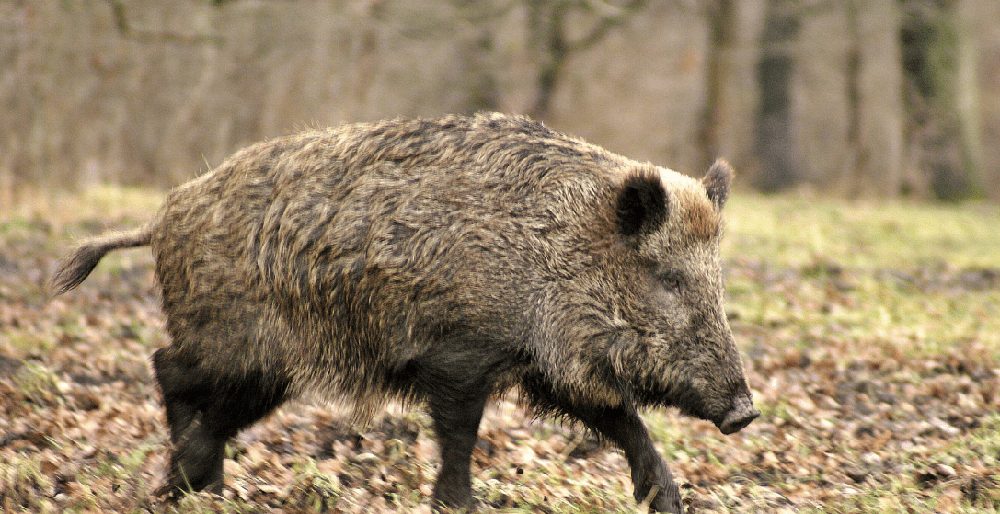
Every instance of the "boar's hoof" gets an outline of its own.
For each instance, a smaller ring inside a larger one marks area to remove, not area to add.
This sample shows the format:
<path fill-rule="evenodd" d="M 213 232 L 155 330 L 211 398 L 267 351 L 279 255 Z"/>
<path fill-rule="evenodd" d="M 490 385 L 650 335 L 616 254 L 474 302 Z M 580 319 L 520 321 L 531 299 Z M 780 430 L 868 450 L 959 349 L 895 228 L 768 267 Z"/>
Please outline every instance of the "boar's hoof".
<path fill-rule="evenodd" d="M 432 513 L 439 514 L 455 512 L 471 513 L 478 512 L 478 504 L 471 495 L 460 498 L 435 497 L 433 502 Z"/>
<path fill-rule="evenodd" d="M 675 484 L 671 483 L 666 485 L 664 489 L 658 493 L 656 497 L 650 504 L 650 512 L 664 512 L 674 514 L 683 514 L 684 511 L 682 505 L 680 492 L 678 488 Z"/>

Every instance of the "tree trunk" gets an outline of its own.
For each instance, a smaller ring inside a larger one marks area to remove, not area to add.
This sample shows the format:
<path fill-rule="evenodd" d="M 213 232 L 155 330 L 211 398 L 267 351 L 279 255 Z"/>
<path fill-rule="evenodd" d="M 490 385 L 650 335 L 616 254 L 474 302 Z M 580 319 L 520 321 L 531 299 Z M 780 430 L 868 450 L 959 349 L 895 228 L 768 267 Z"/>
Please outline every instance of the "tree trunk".
<path fill-rule="evenodd" d="M 796 2 L 789 0 L 768 0 L 766 5 L 765 22 L 761 39 L 761 56 L 757 65 L 757 78 L 760 94 L 760 100 L 756 120 L 756 136 L 755 145 L 759 166 L 754 185 L 765 192 L 773 192 L 793 186 L 798 182 L 799 169 L 792 129 L 791 87 L 795 61 L 793 48 L 799 34 L 800 24 L 796 10 Z"/>
<path fill-rule="evenodd" d="M 861 38 L 858 15 L 859 7 L 858 0 L 847 0 L 845 4 L 848 33 L 848 46 L 845 72 L 846 76 L 848 107 L 848 118 L 847 141 L 851 153 L 844 174 L 847 179 L 847 191 L 852 195 L 857 195 L 865 189 L 867 165 L 869 155 L 868 150 L 861 137 L 862 110 L 861 87 Z"/>
<path fill-rule="evenodd" d="M 706 91 L 705 104 L 702 117 L 700 134 L 703 164 L 707 166 L 721 155 L 723 145 L 720 135 L 721 128 L 726 123 L 730 106 L 726 104 L 725 90 L 731 82 L 732 51 L 738 25 L 737 7 L 735 0 L 717 0 L 708 11 L 709 25 L 709 38 L 706 62 Z"/>
<path fill-rule="evenodd" d="M 497 109 L 500 101 L 499 88 L 492 63 L 491 55 L 494 48 L 494 36 L 489 28 L 483 27 L 478 30 L 473 39 L 463 51 L 462 55 L 464 68 L 465 82 L 467 89 L 467 112 L 473 112 Z"/>
<path fill-rule="evenodd" d="M 937 198 L 949 200 L 958 200 L 982 195 L 984 188 L 981 171 L 980 123 L 978 117 L 978 90 L 974 44 L 966 29 L 966 17 L 962 15 L 963 2 L 959 0 L 903 0 L 905 19 L 901 32 L 904 68 L 907 81 L 907 106 L 911 120 L 910 143 L 916 146 L 919 165 L 927 175 L 930 188 Z"/>
<path fill-rule="evenodd" d="M 566 9 L 565 3 L 561 1 L 555 2 L 528 2 L 528 12 L 529 36 L 533 47 L 536 51 L 538 63 L 538 75 L 536 79 L 536 96 L 528 113 L 543 120 L 549 112 L 556 85 L 565 62 L 567 51 L 562 32 L 563 17 Z"/>
<path fill-rule="evenodd" d="M 898 27 L 899 21 L 897 0 L 849 0 L 844 4 L 847 30 L 847 52 L 845 62 L 845 75 L 848 116 L 847 139 L 849 153 L 838 191 L 851 197 L 862 196 L 892 197 L 903 192 L 903 114 L 900 58 L 898 38 L 894 36 L 897 31 L 886 31 L 886 27 Z"/>

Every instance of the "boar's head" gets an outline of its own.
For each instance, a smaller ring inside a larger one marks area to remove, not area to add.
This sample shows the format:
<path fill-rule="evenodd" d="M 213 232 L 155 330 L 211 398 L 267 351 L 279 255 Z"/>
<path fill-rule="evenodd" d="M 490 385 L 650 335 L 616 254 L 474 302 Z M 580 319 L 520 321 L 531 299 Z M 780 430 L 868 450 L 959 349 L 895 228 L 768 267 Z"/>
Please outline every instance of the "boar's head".
<path fill-rule="evenodd" d="M 725 435 L 741 430 L 760 414 L 754 407 L 724 308 L 724 288 L 720 266 L 721 212 L 727 198 L 733 173 L 727 162 L 717 161 L 700 182 L 666 170 L 649 167 L 627 172 L 616 194 L 614 215 L 618 235 L 623 242 L 620 261 L 615 267 L 628 278 L 618 287 L 622 300 L 620 329 L 615 332 L 608 354 L 617 381 L 638 404 L 677 406 L 683 413 L 712 421 Z"/>

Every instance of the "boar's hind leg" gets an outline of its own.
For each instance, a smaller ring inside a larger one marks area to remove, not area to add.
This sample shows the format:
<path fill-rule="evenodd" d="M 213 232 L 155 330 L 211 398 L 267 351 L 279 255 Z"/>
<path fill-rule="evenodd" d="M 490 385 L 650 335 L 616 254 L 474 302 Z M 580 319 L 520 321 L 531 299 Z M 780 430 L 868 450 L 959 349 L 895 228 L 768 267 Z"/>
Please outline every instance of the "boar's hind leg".
<path fill-rule="evenodd" d="M 157 493 L 174 497 L 180 492 L 205 490 L 221 494 L 223 482 L 223 467 L 225 444 L 238 431 L 269 413 L 284 401 L 288 381 L 267 371 L 239 377 L 211 377 L 172 346 L 155 351 L 153 361 L 155 373 L 163 397 L 173 450 L 166 483 Z"/>
<path fill-rule="evenodd" d="M 633 407 L 600 407 L 575 405 L 559 397 L 539 381 L 524 384 L 531 401 L 542 410 L 566 414 L 580 421 L 586 426 L 623 450 L 630 465 L 635 497 L 638 502 L 643 502 L 655 486 L 658 492 L 650 505 L 652 511 L 658 512 L 683 513 L 679 491 L 668 468 L 655 449 L 643 422 Z"/>

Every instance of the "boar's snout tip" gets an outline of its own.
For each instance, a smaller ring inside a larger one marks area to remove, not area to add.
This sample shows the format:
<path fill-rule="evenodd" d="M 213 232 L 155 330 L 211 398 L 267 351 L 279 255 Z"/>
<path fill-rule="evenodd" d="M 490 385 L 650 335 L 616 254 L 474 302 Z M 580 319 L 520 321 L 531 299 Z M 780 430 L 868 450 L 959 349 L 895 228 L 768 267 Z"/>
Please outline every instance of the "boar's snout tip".
<path fill-rule="evenodd" d="M 752 405 L 752 400 L 747 396 L 739 399 L 735 402 L 733 407 L 724 417 L 721 423 L 718 424 L 718 428 L 723 434 L 728 435 L 738 432 L 747 426 L 762 413 Z"/>

